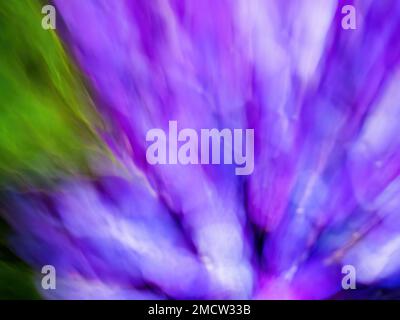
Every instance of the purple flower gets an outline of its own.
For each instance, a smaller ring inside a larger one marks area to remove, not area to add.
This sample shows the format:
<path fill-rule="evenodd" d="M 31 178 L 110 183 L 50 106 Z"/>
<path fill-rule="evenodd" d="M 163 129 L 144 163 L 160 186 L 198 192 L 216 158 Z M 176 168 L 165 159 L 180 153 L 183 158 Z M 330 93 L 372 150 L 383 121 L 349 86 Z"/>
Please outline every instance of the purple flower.
<path fill-rule="evenodd" d="M 55 0 L 64 25 L 61 34 L 93 89 L 95 102 L 108 128 L 97 128 L 119 164 L 112 165 L 99 158 L 93 166 L 97 178 L 85 181 L 64 181 L 55 191 L 14 196 L 13 213 L 7 217 L 16 230 L 15 247 L 23 258 L 36 268 L 46 264 L 55 265 L 59 279 L 57 291 L 43 293 L 50 298 L 260 298 L 322 299 L 342 296 L 342 266 L 351 264 L 357 272 L 357 286 L 373 288 L 389 288 L 399 285 L 400 259 L 400 128 L 398 124 L 400 117 L 400 3 L 396 1 L 353 1 L 357 14 L 357 30 L 342 30 L 342 1 L 239 1 Z M 169 120 L 176 120 L 181 128 L 253 128 L 255 133 L 255 165 L 253 174 L 246 177 L 235 176 L 233 165 L 149 165 L 146 161 L 146 132 L 152 128 L 167 128 Z"/>

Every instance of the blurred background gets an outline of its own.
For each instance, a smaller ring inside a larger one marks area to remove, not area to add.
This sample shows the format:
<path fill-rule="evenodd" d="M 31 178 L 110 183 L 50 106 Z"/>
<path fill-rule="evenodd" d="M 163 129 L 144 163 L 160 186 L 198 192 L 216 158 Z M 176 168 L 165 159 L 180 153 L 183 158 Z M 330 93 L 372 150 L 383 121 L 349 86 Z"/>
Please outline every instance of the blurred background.
<path fill-rule="evenodd" d="M 9 0 L 0 2 L 0 299 L 399 299 L 400 273 L 400 89 L 400 2 L 395 0 L 304 0 L 298 1 L 258 0 L 178 0 L 84 0 Z M 235 176 L 235 165 L 149 165 L 146 160 L 146 133 L 152 128 L 168 129 L 168 121 L 177 121 L 179 128 L 255 129 L 255 168 L 251 176 Z M 46 265 L 55 266 L 57 284 L 54 290 L 43 289 L 41 269 Z M 343 267 L 354 266 L 356 289 L 345 290 Z M 50 18 L 41 9 L 50 4 L 55 10 L 55 29 L 43 29 L 43 19 Z"/>

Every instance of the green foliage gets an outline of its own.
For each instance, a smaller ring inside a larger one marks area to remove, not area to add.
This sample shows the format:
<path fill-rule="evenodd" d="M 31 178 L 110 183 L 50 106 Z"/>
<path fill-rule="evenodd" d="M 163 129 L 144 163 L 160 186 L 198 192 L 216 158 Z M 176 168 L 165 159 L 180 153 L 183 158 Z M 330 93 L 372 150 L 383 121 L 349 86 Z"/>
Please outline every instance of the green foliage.
<path fill-rule="evenodd" d="M 27 0 L 8 0 L 0 2 L 0 81 L 0 182 L 22 182 L 26 185 L 27 179 L 31 182 L 44 181 L 53 179 L 64 173 L 81 173 L 87 170 L 86 155 L 89 148 L 91 152 L 101 149 L 93 130 L 89 124 L 99 124 L 98 118 L 93 110 L 81 76 L 66 53 L 55 31 L 42 29 L 41 22 L 43 17 L 39 2 Z"/>

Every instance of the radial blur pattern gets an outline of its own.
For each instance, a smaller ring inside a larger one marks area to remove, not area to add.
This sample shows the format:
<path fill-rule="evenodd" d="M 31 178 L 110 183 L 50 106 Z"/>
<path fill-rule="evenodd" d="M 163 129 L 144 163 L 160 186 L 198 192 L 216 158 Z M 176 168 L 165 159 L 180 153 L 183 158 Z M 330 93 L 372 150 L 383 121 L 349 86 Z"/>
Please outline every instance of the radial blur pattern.
<path fill-rule="evenodd" d="M 56 30 L 42 29 L 42 0 L 1 0 L 0 6 L 0 298 L 99 299 L 369 299 L 400 298 L 400 0 L 288 0 L 84 0 L 54 0 Z M 236 176 L 234 164 L 150 165 L 146 159 L 146 133 L 153 128 L 168 130 L 169 121 L 177 121 L 179 129 L 254 129 L 254 171 L 248 176 Z M 42 288 L 42 266 L 55 266 L 57 283 L 55 291 Z M 355 7 L 356 29 L 343 28 L 344 5 Z M 349 266 L 355 270 L 356 289 L 343 289 L 344 270 Z"/>

